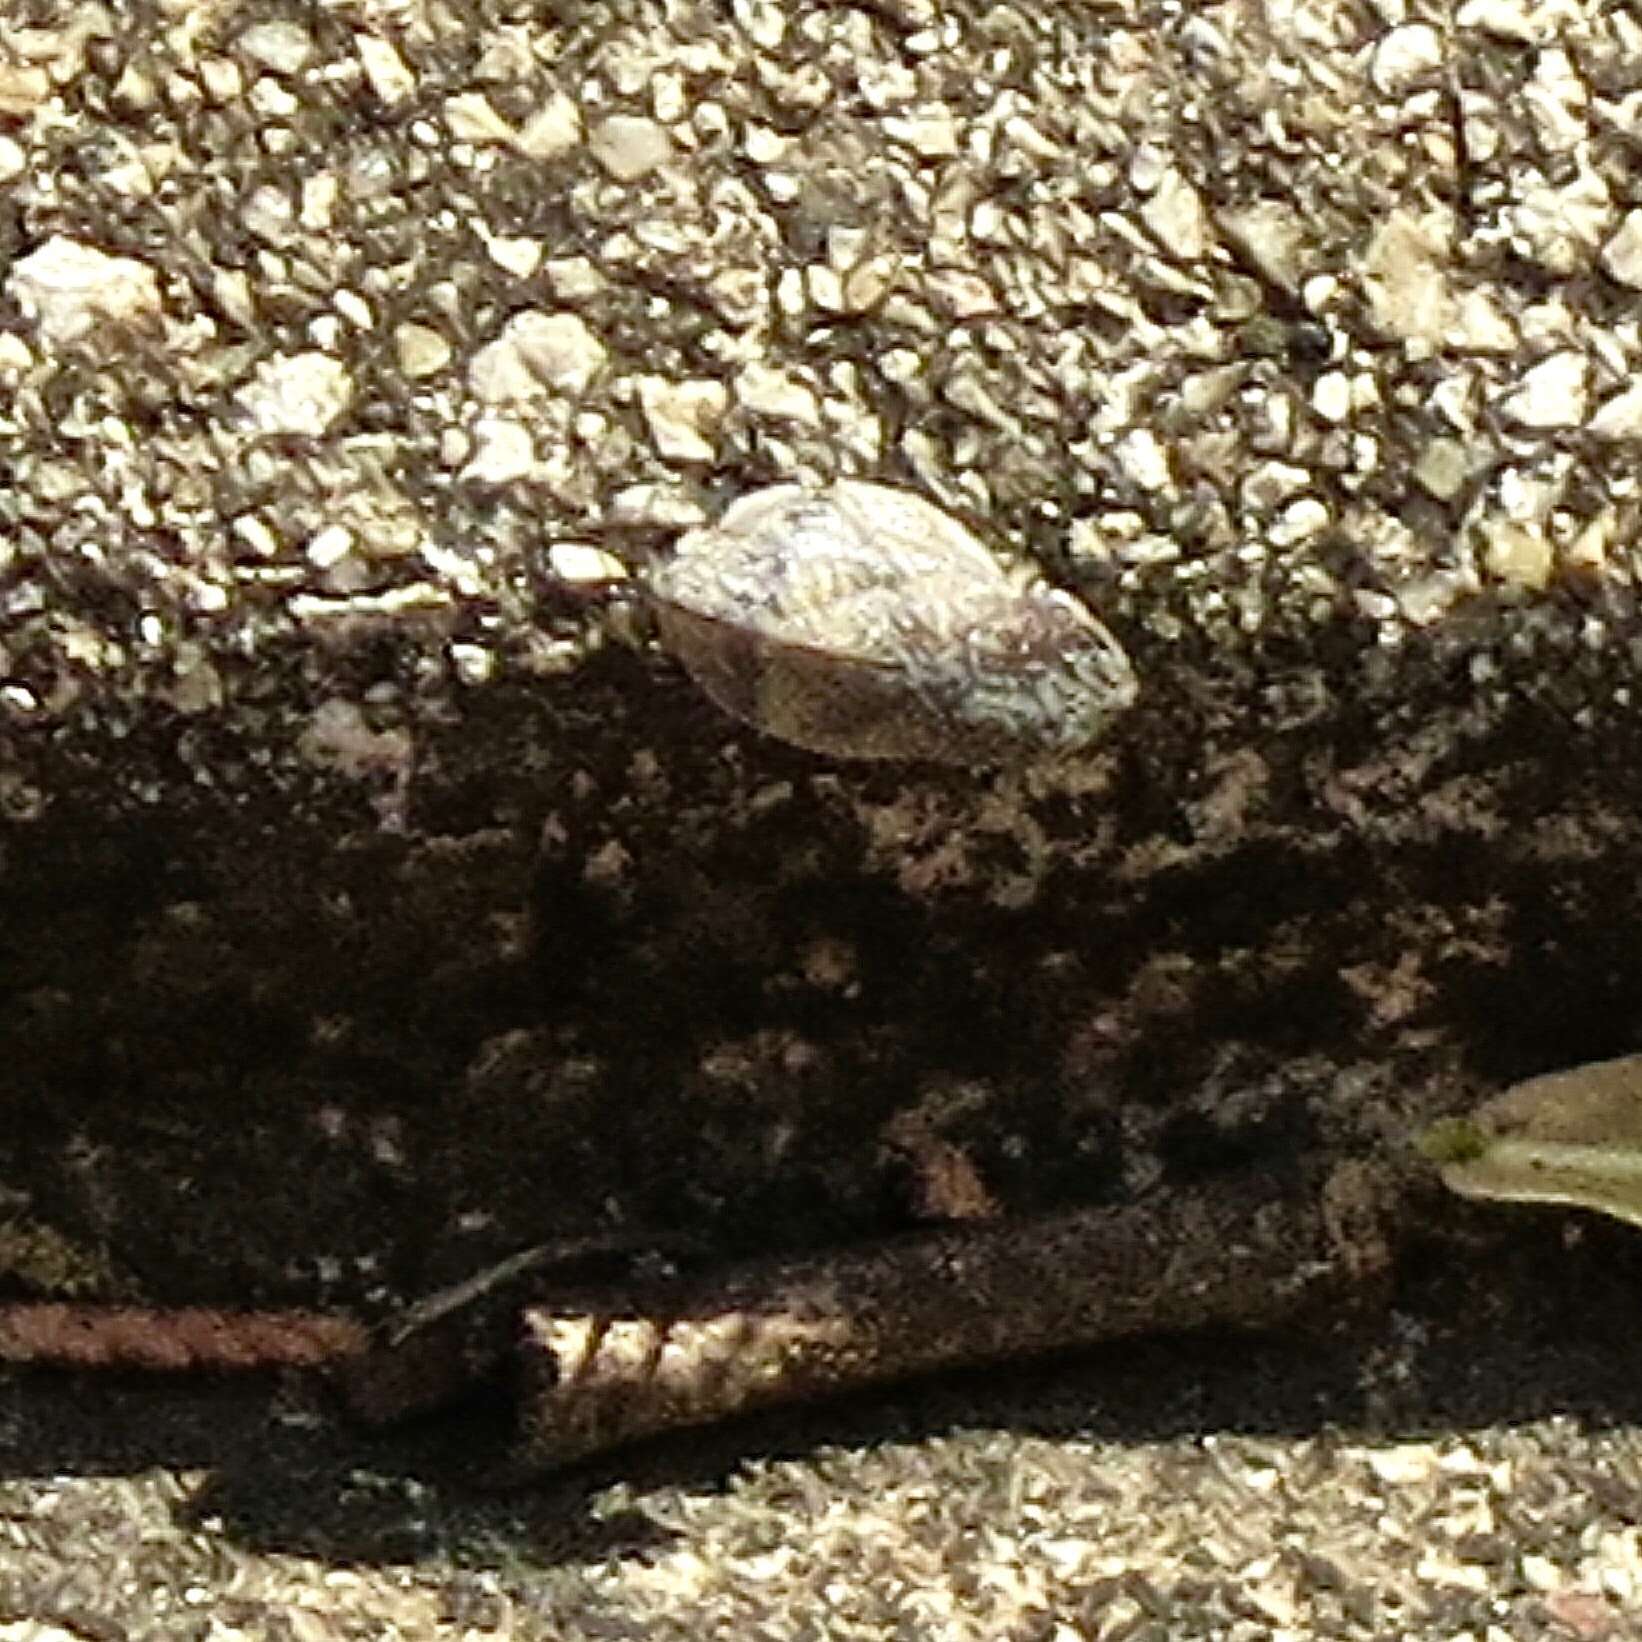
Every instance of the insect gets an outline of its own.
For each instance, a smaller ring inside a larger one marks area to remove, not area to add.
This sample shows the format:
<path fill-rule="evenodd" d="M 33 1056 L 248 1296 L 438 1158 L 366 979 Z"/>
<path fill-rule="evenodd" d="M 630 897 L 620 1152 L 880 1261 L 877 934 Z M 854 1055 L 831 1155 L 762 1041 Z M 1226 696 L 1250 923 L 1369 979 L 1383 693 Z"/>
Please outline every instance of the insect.
<path fill-rule="evenodd" d="M 836 757 L 921 760 L 970 765 L 1027 764 L 1069 754 L 1090 744 L 1137 695 L 1136 679 L 1120 644 L 1075 596 L 1007 568 L 964 526 L 916 494 L 862 481 L 839 480 L 820 490 L 791 484 L 761 489 L 734 502 L 716 525 L 692 531 L 647 579 L 663 644 L 717 705 L 767 734 Z"/>

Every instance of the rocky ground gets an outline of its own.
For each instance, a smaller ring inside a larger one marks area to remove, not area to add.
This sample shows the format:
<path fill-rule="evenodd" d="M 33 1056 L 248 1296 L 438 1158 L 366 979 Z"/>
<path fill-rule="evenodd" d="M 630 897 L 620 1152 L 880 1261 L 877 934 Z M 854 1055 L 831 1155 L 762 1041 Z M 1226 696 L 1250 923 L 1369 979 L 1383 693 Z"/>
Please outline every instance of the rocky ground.
<path fill-rule="evenodd" d="M 1022 1217 L 1400 1157 L 1420 1125 L 1541 1070 L 1638 1047 L 1636 479 L 1642 25 L 1602 0 L 1167 5 L 815 4 L 8 4 L 0 12 L 0 1265 L 11 1296 L 331 1307 L 374 1317 L 532 1243 L 596 1236 L 702 1263 L 872 1239 L 955 1215 Z M 360 1444 L 311 1395 L 8 1380 L 0 1609 L 78 1634 L 129 1634 L 165 1602 L 166 1634 L 443 1635 L 888 1634 L 888 1623 L 957 1635 L 1258 1634 L 1619 1634 L 1636 1560 L 1625 1240 L 1414 1194 L 1389 1312 L 1306 1347 L 1138 1346 L 1047 1377 L 1019 1372 L 709 1439 L 520 1501 L 483 1501 L 451 1480 L 450 1432 Z M 846 475 L 913 488 L 1093 607 L 1127 651 L 1139 697 L 1092 750 L 1048 770 L 853 765 L 800 752 L 726 719 L 654 647 L 623 585 L 751 488 Z M 124 1583 L 75 1584 L 93 1554 Z"/>

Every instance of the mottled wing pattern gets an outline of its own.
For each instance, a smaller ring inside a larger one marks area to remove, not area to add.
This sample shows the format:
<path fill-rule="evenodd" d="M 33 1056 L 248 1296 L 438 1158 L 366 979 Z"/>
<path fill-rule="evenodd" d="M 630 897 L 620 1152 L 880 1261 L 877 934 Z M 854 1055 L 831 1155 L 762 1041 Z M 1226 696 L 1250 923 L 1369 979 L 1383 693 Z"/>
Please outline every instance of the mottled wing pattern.
<path fill-rule="evenodd" d="M 961 763 L 1025 762 L 1086 746 L 1134 696 L 1134 678 L 1116 641 L 1075 598 L 1010 573 L 966 528 L 917 495 L 859 481 L 840 481 L 821 492 L 790 484 L 755 493 L 734 503 L 717 525 L 687 535 L 675 556 L 649 577 L 664 642 L 717 703 L 768 733 L 834 756 L 921 759 Z"/>

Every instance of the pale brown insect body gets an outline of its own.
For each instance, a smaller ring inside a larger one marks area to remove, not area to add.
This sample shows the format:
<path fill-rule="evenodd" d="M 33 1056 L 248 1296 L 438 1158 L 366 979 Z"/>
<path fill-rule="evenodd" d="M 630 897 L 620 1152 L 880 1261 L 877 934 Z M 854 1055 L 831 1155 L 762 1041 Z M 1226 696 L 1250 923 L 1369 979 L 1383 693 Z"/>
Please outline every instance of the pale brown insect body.
<path fill-rule="evenodd" d="M 1073 595 L 1009 571 L 962 525 L 914 493 L 841 479 L 821 491 L 790 484 L 755 492 L 734 503 L 716 525 L 691 532 L 648 578 L 663 643 L 715 703 L 762 731 L 811 750 L 840 757 L 923 760 L 972 765 L 1024 764 L 1066 755 L 1088 745 L 1135 699 L 1136 679 L 1118 642 Z"/>

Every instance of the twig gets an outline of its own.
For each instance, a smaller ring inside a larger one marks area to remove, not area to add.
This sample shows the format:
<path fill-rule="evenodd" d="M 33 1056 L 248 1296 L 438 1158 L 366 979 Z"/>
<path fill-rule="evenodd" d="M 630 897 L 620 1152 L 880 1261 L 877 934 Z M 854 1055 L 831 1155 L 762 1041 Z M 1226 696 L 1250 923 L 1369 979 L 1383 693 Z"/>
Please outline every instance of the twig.
<path fill-rule="evenodd" d="M 620 1232 L 561 1239 L 521 1251 L 423 1299 L 377 1327 L 371 1351 L 340 1362 L 332 1379 L 350 1413 L 372 1424 L 386 1424 L 427 1413 L 465 1395 L 492 1376 L 512 1351 L 522 1308 L 546 1294 L 606 1292 L 610 1284 L 599 1271 L 616 1261 L 617 1270 L 676 1269 L 664 1244 L 679 1253 L 690 1247 L 689 1240 Z"/>
<path fill-rule="evenodd" d="M 363 1325 L 345 1316 L 282 1310 L 233 1312 L 211 1308 L 156 1308 L 88 1302 L 19 1302 L 0 1306 L 0 1361 L 38 1366 L 180 1372 L 245 1370 L 318 1366 L 357 1356 L 366 1349 L 370 1337 Z"/>
<path fill-rule="evenodd" d="M 1083 1347 L 1119 1336 L 1227 1324 L 1261 1327 L 1346 1290 L 1363 1293 L 1390 1272 L 1388 1213 L 1395 1195 L 1389 1178 L 1346 1166 L 1319 1193 L 1304 1196 L 1251 1186 L 1124 1208 L 1076 1211 L 1035 1220 L 984 1222 L 811 1261 L 765 1262 L 740 1268 L 709 1284 L 673 1285 L 651 1305 L 599 1311 L 533 1307 L 524 1314 L 521 1460 L 536 1468 L 564 1464 L 650 1434 L 923 1374 Z"/>

